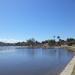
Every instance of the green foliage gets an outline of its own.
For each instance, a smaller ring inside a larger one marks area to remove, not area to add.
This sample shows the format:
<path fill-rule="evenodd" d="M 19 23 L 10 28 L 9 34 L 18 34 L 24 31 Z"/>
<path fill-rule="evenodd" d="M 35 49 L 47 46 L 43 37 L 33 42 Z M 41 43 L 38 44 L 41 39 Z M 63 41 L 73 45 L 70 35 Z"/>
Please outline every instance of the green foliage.
<path fill-rule="evenodd" d="M 55 41 L 55 37 L 54 35 L 54 40 L 46 40 L 41 42 L 41 43 L 37 41 L 33 38 L 26 41 L 27 42 L 22 42 L 12 43 L 8 43 L 0 42 L 0 46 L 25 46 L 36 47 L 34 46 L 39 47 L 46 45 L 44 46 L 54 46 L 58 45 L 56 46 L 66 45 L 70 46 L 75 45 L 75 39 L 73 38 L 69 38 L 66 40 L 64 40 L 60 39 L 60 36 L 56 37 L 58 38 L 58 41 Z"/>
<path fill-rule="evenodd" d="M 26 44 L 27 42 L 27 45 L 32 46 L 33 46 L 37 43 L 36 42 L 34 38 L 27 40 Z"/>
<path fill-rule="evenodd" d="M 42 41 L 42 44 L 48 43 L 48 40 L 44 40 L 46 41 Z"/>
<path fill-rule="evenodd" d="M 51 46 L 55 46 L 56 44 L 55 40 L 48 40 L 48 45 Z"/>
<path fill-rule="evenodd" d="M 57 36 L 57 39 L 60 39 L 60 36 Z"/>
<path fill-rule="evenodd" d="M 24 42 L 19 42 L 14 45 L 18 46 L 25 46 L 27 44 Z"/>
<path fill-rule="evenodd" d="M 75 39 L 71 38 L 68 38 L 67 41 L 67 45 L 69 46 L 73 46 L 71 45 L 75 44 Z"/>

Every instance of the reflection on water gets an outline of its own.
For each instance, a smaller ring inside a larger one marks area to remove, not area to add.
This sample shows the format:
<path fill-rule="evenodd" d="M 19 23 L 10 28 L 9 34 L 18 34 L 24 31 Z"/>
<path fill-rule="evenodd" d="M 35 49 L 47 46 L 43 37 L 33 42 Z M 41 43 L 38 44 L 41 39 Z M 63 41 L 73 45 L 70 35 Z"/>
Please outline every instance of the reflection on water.
<path fill-rule="evenodd" d="M 1 49 L 0 54 L 0 75 L 58 75 L 64 67 L 70 60 L 72 57 L 74 53 L 73 52 L 69 52 L 69 51 L 62 48 L 60 49 L 57 48 L 53 49 L 41 49 L 43 48 L 35 49 L 28 49 L 24 48 L 10 47 L 0 47 L 0 51 Z"/>

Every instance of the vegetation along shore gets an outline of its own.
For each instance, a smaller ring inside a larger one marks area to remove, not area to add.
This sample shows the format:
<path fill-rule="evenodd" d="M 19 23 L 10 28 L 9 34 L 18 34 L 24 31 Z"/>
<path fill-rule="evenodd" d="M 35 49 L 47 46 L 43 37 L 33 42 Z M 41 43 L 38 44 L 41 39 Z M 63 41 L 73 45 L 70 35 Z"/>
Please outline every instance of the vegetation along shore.
<path fill-rule="evenodd" d="M 68 38 L 65 40 L 61 39 L 60 36 L 57 36 L 58 41 L 56 41 L 55 37 L 52 39 L 45 40 L 40 42 L 36 40 L 33 38 L 26 41 L 14 43 L 10 43 L 0 42 L 0 46 L 20 46 L 30 48 L 62 48 L 63 47 L 73 51 L 75 51 L 75 39 L 73 38 Z"/>

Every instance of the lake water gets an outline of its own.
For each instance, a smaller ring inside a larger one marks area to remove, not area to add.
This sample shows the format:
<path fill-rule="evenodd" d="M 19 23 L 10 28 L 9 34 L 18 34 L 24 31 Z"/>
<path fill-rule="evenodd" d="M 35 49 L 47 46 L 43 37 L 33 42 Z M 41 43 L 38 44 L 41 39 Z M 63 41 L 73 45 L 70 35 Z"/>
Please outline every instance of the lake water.
<path fill-rule="evenodd" d="M 49 49 L 41 49 L 43 48 L 35 49 L 29 49 L 22 47 L 24 48 L 20 47 L 22 48 L 14 47 L 0 47 L 0 75 L 59 75 L 59 74 L 66 65 L 71 59 L 73 57 L 74 53 L 62 48 L 58 49 L 59 48 Z"/>

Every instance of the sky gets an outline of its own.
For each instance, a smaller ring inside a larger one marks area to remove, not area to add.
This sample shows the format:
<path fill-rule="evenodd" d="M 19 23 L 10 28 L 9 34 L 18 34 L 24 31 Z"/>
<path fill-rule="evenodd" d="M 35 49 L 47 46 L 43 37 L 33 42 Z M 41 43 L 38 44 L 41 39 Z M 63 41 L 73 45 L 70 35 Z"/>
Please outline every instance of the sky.
<path fill-rule="evenodd" d="M 75 37 L 75 0 L 0 0 L 0 40 L 3 41 L 10 41 L 8 42 L 21 41 L 26 40 L 30 38 L 35 38 L 37 40 L 41 41 L 47 39 L 52 39 L 54 35 L 55 36 L 59 36 L 58 35 L 63 39 L 67 38 L 68 37 Z"/>

